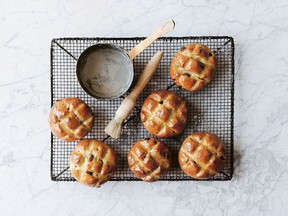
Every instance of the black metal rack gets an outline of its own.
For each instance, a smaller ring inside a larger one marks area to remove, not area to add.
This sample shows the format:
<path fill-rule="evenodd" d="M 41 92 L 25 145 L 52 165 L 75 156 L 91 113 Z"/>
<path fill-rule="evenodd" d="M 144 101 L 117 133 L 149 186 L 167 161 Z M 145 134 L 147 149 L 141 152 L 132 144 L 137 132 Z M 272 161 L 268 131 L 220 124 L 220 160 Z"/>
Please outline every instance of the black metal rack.
<path fill-rule="evenodd" d="M 95 116 L 95 120 L 93 130 L 84 138 L 91 138 L 101 140 L 111 146 L 118 156 L 118 166 L 116 171 L 110 180 L 119 181 L 133 181 L 138 180 L 129 169 L 127 162 L 127 155 L 133 143 L 140 139 L 151 135 L 143 126 L 139 118 L 139 111 L 144 100 L 152 91 L 160 89 L 168 89 L 175 92 L 181 96 L 186 100 L 188 107 L 188 123 L 186 128 L 182 134 L 175 138 L 165 139 L 160 139 L 171 149 L 173 161 L 171 170 L 161 179 L 165 181 L 196 180 L 186 175 L 179 167 L 177 161 L 178 152 L 182 142 L 188 135 L 196 131 L 208 131 L 214 133 L 222 139 L 225 145 L 226 155 L 225 165 L 221 173 L 208 180 L 231 180 L 233 175 L 234 97 L 234 42 L 232 37 L 224 36 L 214 36 L 210 37 L 205 36 L 201 37 L 167 37 L 158 39 L 138 56 L 134 59 L 135 83 L 143 69 L 150 59 L 158 50 L 165 51 L 161 63 L 153 77 L 138 99 L 137 104 L 129 118 L 125 123 L 122 133 L 121 138 L 116 141 L 105 134 L 104 129 L 108 122 L 113 118 L 118 107 L 125 96 L 109 101 L 98 101 L 84 92 L 77 81 L 76 72 L 76 66 L 77 60 L 81 53 L 89 46 L 99 43 L 111 43 L 122 47 L 129 50 L 145 38 L 65 38 L 53 39 L 51 45 L 51 105 L 55 103 L 58 99 L 71 96 L 80 98 L 86 102 L 91 108 Z M 171 61 L 174 55 L 180 48 L 189 43 L 201 43 L 207 45 L 216 55 L 218 62 L 217 70 L 211 83 L 196 93 L 189 92 L 179 88 L 174 84 L 170 77 L 169 70 Z M 77 142 L 65 142 L 51 135 L 51 179 L 54 181 L 75 181 L 69 170 L 69 157 Z"/>

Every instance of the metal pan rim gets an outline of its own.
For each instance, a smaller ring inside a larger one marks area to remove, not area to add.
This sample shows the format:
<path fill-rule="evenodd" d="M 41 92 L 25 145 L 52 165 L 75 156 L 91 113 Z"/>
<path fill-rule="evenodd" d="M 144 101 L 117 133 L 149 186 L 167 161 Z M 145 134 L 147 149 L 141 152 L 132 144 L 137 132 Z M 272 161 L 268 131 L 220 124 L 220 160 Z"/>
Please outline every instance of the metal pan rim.
<path fill-rule="evenodd" d="M 85 92 L 86 93 L 92 97 L 98 100 L 112 100 L 120 97 L 128 91 L 132 84 L 134 77 L 134 70 L 133 63 L 129 56 L 128 52 L 123 48 L 120 46 L 115 45 L 107 43 L 98 43 L 87 48 L 81 53 L 77 61 L 76 69 L 76 73 L 78 82 L 82 88 Z M 129 81 L 126 88 L 118 94 L 114 96 L 110 97 L 101 97 L 92 93 L 85 85 L 83 81 L 81 76 L 81 72 L 85 64 L 85 58 L 90 54 L 95 51 L 101 49 L 111 49 L 116 50 L 124 54 L 125 57 L 129 63 L 130 71 L 129 77 Z"/>

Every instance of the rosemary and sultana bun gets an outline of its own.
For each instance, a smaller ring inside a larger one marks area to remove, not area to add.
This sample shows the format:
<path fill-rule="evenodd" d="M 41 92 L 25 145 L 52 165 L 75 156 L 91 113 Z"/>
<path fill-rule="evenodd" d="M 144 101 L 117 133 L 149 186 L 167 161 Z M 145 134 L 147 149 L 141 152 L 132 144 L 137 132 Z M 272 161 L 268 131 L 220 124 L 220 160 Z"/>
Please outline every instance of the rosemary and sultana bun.
<path fill-rule="evenodd" d="M 94 120 L 94 116 L 90 108 L 85 102 L 78 98 L 72 97 L 67 97 L 69 98 L 60 99 L 54 104 L 50 111 L 49 118 L 49 122 L 53 135 L 63 140 L 68 141 L 73 141 L 78 140 L 82 138 L 90 132 L 92 128 Z"/>
<path fill-rule="evenodd" d="M 198 179 L 203 179 L 210 178 L 214 176 L 221 171 L 224 165 L 225 155 L 223 142 L 215 135 L 211 133 L 203 132 L 197 132 L 188 136 L 184 141 L 179 152 L 178 157 L 178 161 L 181 168 L 185 173 L 193 178 Z"/>
<path fill-rule="evenodd" d="M 153 92 L 147 97 L 142 106 L 140 117 L 142 122 L 144 126 L 148 131 L 156 136 L 161 137 L 172 137 L 177 135 L 181 133 L 184 129 L 186 125 L 187 119 L 187 106 L 185 100 L 177 94 L 170 91 L 164 90 L 159 90 Z"/>
<path fill-rule="evenodd" d="M 113 174 L 116 168 L 117 160 L 116 155 L 112 149 L 109 146 L 102 142 L 97 140 L 81 140 L 76 146 L 70 157 L 70 170 L 73 177 L 79 182 L 92 187 L 99 187 L 103 184 L 108 181 Z"/>
<path fill-rule="evenodd" d="M 148 137 L 138 141 L 134 143 L 128 154 L 128 164 L 131 170 L 137 178 L 139 178 L 146 182 L 153 182 L 158 180 L 170 169 L 171 161 L 171 156 L 169 148 L 162 142 L 152 137 Z"/>
<path fill-rule="evenodd" d="M 170 75 L 176 84 L 186 90 L 191 92 L 200 90 L 205 86 L 212 80 L 214 72 L 215 72 L 217 63 L 216 58 L 214 53 L 212 53 L 208 47 L 202 44 L 193 43 L 185 46 L 175 54 L 170 67 Z"/>

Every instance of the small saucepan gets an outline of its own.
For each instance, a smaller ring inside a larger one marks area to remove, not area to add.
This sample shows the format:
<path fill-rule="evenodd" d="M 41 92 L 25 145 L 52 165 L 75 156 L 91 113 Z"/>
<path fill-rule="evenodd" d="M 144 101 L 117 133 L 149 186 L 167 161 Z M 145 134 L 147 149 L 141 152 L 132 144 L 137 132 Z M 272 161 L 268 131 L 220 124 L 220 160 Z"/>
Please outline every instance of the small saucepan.
<path fill-rule="evenodd" d="M 174 29 L 175 25 L 174 20 L 167 20 L 152 34 L 129 51 L 129 52 L 122 48 L 122 47 L 111 44 L 97 44 L 89 47 L 83 51 L 78 60 L 76 70 L 78 80 L 81 86 L 87 94 L 97 99 L 114 99 L 121 96 L 129 89 L 134 77 L 133 59 L 158 38 Z"/>

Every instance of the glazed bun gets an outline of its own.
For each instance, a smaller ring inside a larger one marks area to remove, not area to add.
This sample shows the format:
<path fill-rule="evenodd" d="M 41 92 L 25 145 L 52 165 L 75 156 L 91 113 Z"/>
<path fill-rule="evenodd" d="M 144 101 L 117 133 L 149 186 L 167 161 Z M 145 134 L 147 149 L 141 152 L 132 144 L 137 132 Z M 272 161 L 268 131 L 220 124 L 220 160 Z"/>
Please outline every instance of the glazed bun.
<path fill-rule="evenodd" d="M 204 132 L 197 132 L 188 136 L 184 141 L 179 152 L 178 159 L 179 164 L 181 168 L 185 173 L 193 178 L 198 179 L 203 179 L 210 178 L 214 176 L 221 171 L 224 164 L 224 158 L 225 160 L 224 151 L 224 146 L 222 141 L 215 135 L 210 133 Z"/>
<path fill-rule="evenodd" d="M 70 97 L 68 98 L 60 99 L 55 103 L 51 109 L 49 117 L 49 122 L 53 135 L 63 140 L 68 141 L 73 141 L 78 140 L 82 138 L 90 132 L 93 126 L 94 118 L 93 114 L 89 106 L 82 100 L 77 98 Z"/>
<path fill-rule="evenodd" d="M 141 179 L 147 182 L 153 182 L 158 180 L 169 170 L 171 162 L 171 156 L 169 148 L 162 142 L 152 137 L 149 137 L 142 140 L 137 141 L 132 147 L 128 155 L 128 164 L 131 170 L 135 175 L 136 177 Z"/>
<path fill-rule="evenodd" d="M 216 68 L 216 58 L 214 53 L 212 53 L 208 47 L 202 44 L 198 44 L 192 43 L 194 44 L 188 44 L 175 54 L 170 67 L 170 75 L 171 77 L 177 85 L 188 91 L 197 91 L 201 89 L 210 82 L 212 78 Z"/>
<path fill-rule="evenodd" d="M 70 170 L 74 178 L 79 182 L 92 187 L 99 187 L 110 179 L 116 168 L 117 158 L 116 160 L 116 155 L 112 149 L 108 146 L 102 142 L 97 140 L 81 140 L 76 146 L 74 151 L 71 153 L 70 160 Z"/>
<path fill-rule="evenodd" d="M 142 122 L 144 126 L 148 131 L 156 136 L 161 137 L 172 137 L 177 135 L 181 133 L 184 129 L 186 125 L 187 117 L 187 108 L 185 100 L 175 93 L 165 90 L 157 90 L 159 91 L 152 92 L 146 99 L 143 104 L 140 117 Z"/>

